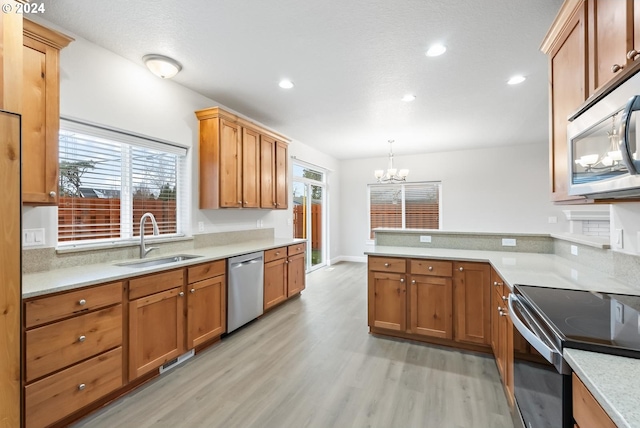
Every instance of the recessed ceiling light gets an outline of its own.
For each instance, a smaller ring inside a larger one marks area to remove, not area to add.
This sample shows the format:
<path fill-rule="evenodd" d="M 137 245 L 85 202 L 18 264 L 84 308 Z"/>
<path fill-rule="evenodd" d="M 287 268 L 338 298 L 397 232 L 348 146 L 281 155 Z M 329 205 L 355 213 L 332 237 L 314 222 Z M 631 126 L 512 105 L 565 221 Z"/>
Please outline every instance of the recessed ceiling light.
<path fill-rule="evenodd" d="M 520 75 L 515 75 L 510 78 L 507 83 L 510 85 L 514 85 L 519 84 L 525 81 L 526 79 L 524 76 Z"/>
<path fill-rule="evenodd" d="M 284 79 L 279 82 L 279 86 L 284 89 L 290 89 L 294 87 L 294 84 L 290 80 Z"/>
<path fill-rule="evenodd" d="M 402 97 L 402 101 L 406 102 L 410 102 L 415 100 L 416 98 L 416 96 L 412 94 L 407 94 Z"/>
<path fill-rule="evenodd" d="M 446 47 L 440 44 L 434 44 L 427 50 L 426 55 L 426 56 L 430 57 L 434 57 L 439 56 L 445 53 L 446 51 Z"/>

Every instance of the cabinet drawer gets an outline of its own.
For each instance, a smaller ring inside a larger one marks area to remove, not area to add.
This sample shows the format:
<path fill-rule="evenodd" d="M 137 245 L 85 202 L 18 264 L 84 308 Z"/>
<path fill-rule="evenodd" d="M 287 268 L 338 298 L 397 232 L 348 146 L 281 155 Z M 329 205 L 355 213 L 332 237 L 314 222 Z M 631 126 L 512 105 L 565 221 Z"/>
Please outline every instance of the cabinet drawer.
<path fill-rule="evenodd" d="M 26 378 L 28 382 L 75 363 L 121 345 L 122 341 L 122 304 L 30 330 L 26 332 Z"/>
<path fill-rule="evenodd" d="M 578 377 L 573 372 L 572 376 L 573 416 L 577 424 L 582 428 L 615 428 L 616 426 L 597 401 Z"/>
<path fill-rule="evenodd" d="M 84 289 L 54 296 L 41 298 L 25 302 L 25 319 L 26 327 L 29 328 L 40 325 L 70 316 L 119 303 L 122 301 L 122 283 L 118 282 L 97 287 Z"/>
<path fill-rule="evenodd" d="M 453 268 L 452 262 L 444 261 L 424 260 L 420 260 L 414 259 L 410 261 L 410 271 L 412 274 L 416 274 L 438 276 L 448 277 L 452 276 Z"/>
<path fill-rule="evenodd" d="M 129 280 L 129 298 L 130 300 L 178 287 L 182 287 L 184 276 L 184 268 L 146 276 Z"/>
<path fill-rule="evenodd" d="M 287 247 L 281 247 L 273 249 L 269 250 L 264 251 L 264 262 L 267 263 L 276 260 L 282 259 L 287 257 Z"/>
<path fill-rule="evenodd" d="M 376 271 L 402 273 L 406 273 L 406 260 L 401 258 L 375 257 L 369 257 L 368 262 L 369 270 Z"/>
<path fill-rule="evenodd" d="M 288 256 L 291 256 L 302 253 L 305 251 L 306 243 L 301 243 L 288 246 Z"/>
<path fill-rule="evenodd" d="M 225 274 L 226 268 L 226 259 L 225 259 L 190 267 L 187 270 L 187 279 L 189 284 L 199 281 L 211 278 Z"/>
<path fill-rule="evenodd" d="M 35 428 L 44 427 L 66 416 L 117 389 L 123 385 L 122 366 L 122 348 L 120 347 L 38 381 L 25 387 L 25 415 L 27 428 Z"/>

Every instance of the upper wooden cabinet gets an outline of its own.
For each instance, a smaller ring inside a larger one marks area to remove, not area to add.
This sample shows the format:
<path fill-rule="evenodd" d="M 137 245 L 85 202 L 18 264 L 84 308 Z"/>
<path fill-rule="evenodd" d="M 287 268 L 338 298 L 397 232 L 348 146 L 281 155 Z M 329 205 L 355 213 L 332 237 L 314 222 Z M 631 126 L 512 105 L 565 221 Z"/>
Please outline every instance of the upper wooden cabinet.
<path fill-rule="evenodd" d="M 22 176 L 23 203 L 35 205 L 56 205 L 58 200 L 58 177 L 59 171 L 58 156 L 59 104 L 59 51 L 74 39 L 25 19 L 23 23 L 23 49 L 22 106 L 24 113 L 22 117 L 22 162 L 24 166 Z"/>
<path fill-rule="evenodd" d="M 0 17 L 0 82 L 2 85 L 2 91 L 0 91 L 0 110 L 3 110 L 15 113 L 22 113 L 22 78 L 23 20 L 21 14 L 9 13 L 2 13 Z M 17 1 L 10 0 L 3 3 L 8 5 L 14 11 L 17 7 Z"/>
<path fill-rule="evenodd" d="M 199 162 L 200 166 L 200 209 L 235 208 L 287 208 L 288 193 L 287 188 L 287 152 L 288 146 L 283 137 L 275 133 L 217 107 L 196 111 L 200 124 Z"/>

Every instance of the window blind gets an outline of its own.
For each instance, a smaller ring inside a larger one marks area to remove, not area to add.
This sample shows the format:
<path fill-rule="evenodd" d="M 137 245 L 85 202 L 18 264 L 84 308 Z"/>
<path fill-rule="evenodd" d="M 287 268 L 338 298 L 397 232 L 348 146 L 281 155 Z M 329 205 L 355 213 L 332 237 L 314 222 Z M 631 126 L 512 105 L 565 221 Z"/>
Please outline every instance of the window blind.
<path fill-rule="evenodd" d="M 378 228 L 425 229 L 439 229 L 440 217 L 440 182 L 424 182 L 422 183 L 375 184 L 369 186 L 370 237 L 374 238 L 373 229 Z"/>
<path fill-rule="evenodd" d="M 124 240 L 139 236 L 139 221 L 144 212 L 151 212 L 157 220 L 161 235 L 182 234 L 186 207 L 184 186 L 186 182 L 183 177 L 186 149 L 119 131 L 73 121 L 61 120 L 59 143 L 60 181 L 60 197 L 58 209 L 58 242 L 64 244 L 102 240 Z M 151 222 L 146 222 L 145 234 L 153 234 Z"/>

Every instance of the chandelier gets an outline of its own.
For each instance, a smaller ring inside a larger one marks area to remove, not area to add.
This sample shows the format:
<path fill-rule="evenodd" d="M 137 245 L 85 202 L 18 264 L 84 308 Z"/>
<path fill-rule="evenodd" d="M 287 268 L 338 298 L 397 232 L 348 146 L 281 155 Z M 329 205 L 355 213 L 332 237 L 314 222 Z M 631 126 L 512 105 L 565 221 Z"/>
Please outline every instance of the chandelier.
<path fill-rule="evenodd" d="M 595 153 L 582 156 L 574 161 L 577 164 L 586 169 L 585 172 L 594 172 L 604 170 L 617 171 L 625 168 L 622 162 L 622 155 L 619 146 L 620 140 L 620 136 L 617 131 L 616 124 L 616 117 L 618 112 L 611 117 L 611 131 L 608 131 L 609 147 L 607 152 L 602 154 Z"/>
<path fill-rule="evenodd" d="M 401 169 L 398 171 L 393 165 L 393 159 L 392 144 L 395 140 L 388 140 L 390 147 L 388 168 L 386 171 L 382 170 L 375 170 L 374 173 L 378 183 L 387 182 L 405 182 L 409 171 L 408 169 Z"/>

